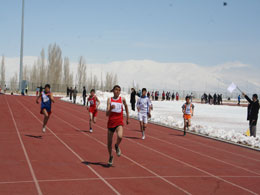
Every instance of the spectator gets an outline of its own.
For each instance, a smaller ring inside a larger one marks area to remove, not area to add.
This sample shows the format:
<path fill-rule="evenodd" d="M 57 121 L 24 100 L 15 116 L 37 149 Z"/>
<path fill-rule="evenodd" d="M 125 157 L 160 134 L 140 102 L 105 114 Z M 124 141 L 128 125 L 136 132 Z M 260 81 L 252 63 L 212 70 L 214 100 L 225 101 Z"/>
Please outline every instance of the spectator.
<path fill-rule="evenodd" d="M 239 94 L 238 99 L 238 105 L 240 105 L 241 97 Z"/>
<path fill-rule="evenodd" d="M 162 101 L 166 100 L 165 99 L 165 92 L 163 90 L 162 97 Z"/>
<path fill-rule="evenodd" d="M 83 90 L 82 96 L 83 98 L 83 103 L 84 107 L 86 103 L 86 98 L 87 94 L 86 93 L 86 89 L 84 85 Z"/>
<path fill-rule="evenodd" d="M 210 93 L 208 96 L 208 103 L 211 104 L 212 104 L 213 98 Z"/>
<path fill-rule="evenodd" d="M 153 102 L 154 100 L 154 91 L 153 90 L 151 95 L 152 97 Z"/>
<path fill-rule="evenodd" d="M 176 101 L 180 100 L 179 99 L 179 94 L 180 93 L 176 92 Z"/>
<path fill-rule="evenodd" d="M 213 104 L 216 105 L 217 103 L 217 97 L 216 92 L 213 96 Z"/>
<path fill-rule="evenodd" d="M 73 92 L 72 86 L 69 91 L 70 99 L 71 100 L 72 100 L 72 96 Z"/>
<path fill-rule="evenodd" d="M 68 86 L 67 87 L 67 97 L 69 97 L 70 90 Z"/>
<path fill-rule="evenodd" d="M 25 89 L 25 92 L 27 96 L 28 94 L 28 84 Z"/>
<path fill-rule="evenodd" d="M 136 97 L 136 92 L 134 88 L 132 88 L 131 91 L 131 95 L 130 99 L 131 107 L 132 110 L 135 111 Z"/>
<path fill-rule="evenodd" d="M 147 96 L 149 100 L 150 98 L 150 92 L 148 90 Z"/>
<path fill-rule="evenodd" d="M 175 97 L 174 91 L 172 94 L 172 101 L 174 101 Z"/>
<path fill-rule="evenodd" d="M 73 102 L 75 105 L 76 101 L 77 93 L 77 88 L 75 87 L 73 91 Z"/>
<path fill-rule="evenodd" d="M 250 136 L 252 136 L 256 137 L 256 128 L 258 117 L 259 107 L 259 103 L 257 94 L 253 94 L 252 99 L 252 100 L 244 93 L 242 93 L 243 95 L 249 103 L 248 108 L 247 120 L 249 120 Z"/>

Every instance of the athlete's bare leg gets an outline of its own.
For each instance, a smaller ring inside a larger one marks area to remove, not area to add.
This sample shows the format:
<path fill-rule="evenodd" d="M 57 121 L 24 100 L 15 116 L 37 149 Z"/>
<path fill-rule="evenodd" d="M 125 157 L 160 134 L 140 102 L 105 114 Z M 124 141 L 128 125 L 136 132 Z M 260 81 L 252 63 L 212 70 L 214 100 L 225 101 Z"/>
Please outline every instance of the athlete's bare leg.
<path fill-rule="evenodd" d="M 49 115 L 46 109 L 43 109 L 42 112 L 44 116 L 43 124 L 43 128 L 46 126 L 49 119 Z"/>
<path fill-rule="evenodd" d="M 113 132 L 109 130 L 108 129 L 107 140 L 107 146 L 109 154 L 109 157 L 113 156 L 112 155 L 112 144 L 114 132 Z"/>
<path fill-rule="evenodd" d="M 116 144 L 118 147 L 121 142 L 123 137 L 123 127 L 122 126 L 118 126 L 116 129 L 117 135 L 117 140 Z"/>
<path fill-rule="evenodd" d="M 92 129 L 92 125 L 93 115 L 90 111 L 89 115 L 90 119 L 89 120 L 89 128 Z"/>
<path fill-rule="evenodd" d="M 191 125 L 191 120 L 189 118 L 188 123 L 188 127 L 192 126 Z"/>
<path fill-rule="evenodd" d="M 144 122 L 140 121 L 140 129 L 142 133 L 143 131 L 143 123 Z"/>

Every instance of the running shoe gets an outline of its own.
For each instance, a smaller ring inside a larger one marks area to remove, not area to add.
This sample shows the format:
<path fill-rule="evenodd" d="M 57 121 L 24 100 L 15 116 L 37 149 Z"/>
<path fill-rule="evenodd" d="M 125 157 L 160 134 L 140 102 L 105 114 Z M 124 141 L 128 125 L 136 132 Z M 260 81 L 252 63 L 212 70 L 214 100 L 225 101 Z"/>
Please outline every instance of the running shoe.
<path fill-rule="evenodd" d="M 145 139 L 145 135 L 143 135 L 142 138 L 143 141 Z"/>
<path fill-rule="evenodd" d="M 109 166 L 112 166 L 113 164 L 113 156 L 110 156 L 108 163 Z"/>
<path fill-rule="evenodd" d="M 43 133 L 47 132 L 46 131 L 45 127 L 43 127 L 42 130 Z"/>
<path fill-rule="evenodd" d="M 121 155 L 121 151 L 119 147 L 119 145 L 118 147 L 115 143 L 115 148 L 117 156 L 120 157 Z"/>
<path fill-rule="evenodd" d="M 91 134 L 93 131 L 92 127 L 89 131 L 90 131 Z"/>
<path fill-rule="evenodd" d="M 184 130 L 184 137 L 186 134 L 186 130 Z"/>

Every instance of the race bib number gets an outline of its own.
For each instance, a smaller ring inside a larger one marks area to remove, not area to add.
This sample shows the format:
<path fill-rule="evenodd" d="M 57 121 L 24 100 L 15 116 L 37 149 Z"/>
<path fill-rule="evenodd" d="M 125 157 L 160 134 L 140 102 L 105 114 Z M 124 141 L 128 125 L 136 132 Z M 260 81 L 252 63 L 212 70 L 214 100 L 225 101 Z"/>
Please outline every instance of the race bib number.
<path fill-rule="evenodd" d="M 49 101 L 49 97 L 48 96 L 44 94 L 42 97 L 43 98 L 43 102 L 48 102 Z"/>
<path fill-rule="evenodd" d="M 112 102 L 111 105 L 112 107 L 114 105 L 116 107 L 112 109 L 111 112 L 120 113 L 122 112 L 122 104 L 120 103 Z"/>
<path fill-rule="evenodd" d="M 88 101 L 90 102 L 90 105 L 94 105 L 94 101 L 92 100 Z"/>

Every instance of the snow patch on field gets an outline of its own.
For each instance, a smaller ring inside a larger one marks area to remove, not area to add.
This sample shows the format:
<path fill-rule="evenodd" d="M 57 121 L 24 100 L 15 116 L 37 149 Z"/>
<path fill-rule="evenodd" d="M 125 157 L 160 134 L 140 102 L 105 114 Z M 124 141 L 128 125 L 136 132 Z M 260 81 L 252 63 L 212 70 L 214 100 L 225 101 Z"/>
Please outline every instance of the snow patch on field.
<path fill-rule="evenodd" d="M 259 123 L 257 127 L 258 130 L 256 138 L 252 137 L 248 137 L 244 135 L 244 134 L 248 128 L 248 122 L 246 121 L 247 107 L 217 105 L 199 104 L 194 103 L 195 109 L 194 116 L 192 119 L 192 125 L 190 131 L 209 136 L 215 138 L 222 139 L 233 142 L 257 148 L 260 148 L 260 140 Z M 184 103 L 184 101 L 152 101 L 154 109 L 153 108 L 152 114 L 151 121 L 157 123 L 173 128 L 183 128 L 183 120 L 182 116 L 181 107 Z M 112 93 L 108 92 L 103 92 L 97 91 L 96 95 L 101 102 L 99 109 L 105 112 L 106 108 L 106 103 L 108 98 L 112 97 Z M 127 103 L 128 102 L 130 113 L 130 117 L 137 117 L 137 112 L 132 111 L 130 105 L 130 95 L 126 93 L 122 92 L 121 96 L 126 98 Z M 77 97 L 76 104 L 83 104 L 83 100 L 82 97 Z M 64 101 L 70 102 L 69 97 L 64 97 L 60 99 Z"/>

